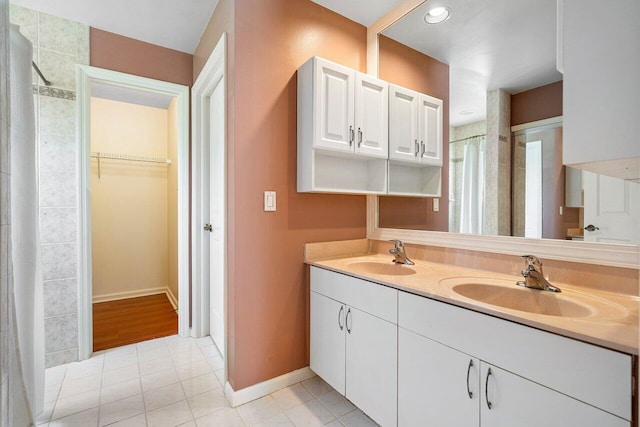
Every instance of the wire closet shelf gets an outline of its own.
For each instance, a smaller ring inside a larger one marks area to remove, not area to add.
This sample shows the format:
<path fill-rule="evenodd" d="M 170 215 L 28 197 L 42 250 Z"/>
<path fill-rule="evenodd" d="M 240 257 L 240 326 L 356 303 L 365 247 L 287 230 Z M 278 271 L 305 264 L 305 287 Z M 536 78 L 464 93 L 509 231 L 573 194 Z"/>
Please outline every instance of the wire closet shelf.
<path fill-rule="evenodd" d="M 91 152 L 91 157 L 98 159 L 98 178 L 101 179 L 100 160 L 102 159 L 117 160 L 139 162 L 162 164 L 166 164 L 170 165 L 172 162 L 170 159 L 166 158 L 151 157 L 112 153 L 96 152 Z"/>

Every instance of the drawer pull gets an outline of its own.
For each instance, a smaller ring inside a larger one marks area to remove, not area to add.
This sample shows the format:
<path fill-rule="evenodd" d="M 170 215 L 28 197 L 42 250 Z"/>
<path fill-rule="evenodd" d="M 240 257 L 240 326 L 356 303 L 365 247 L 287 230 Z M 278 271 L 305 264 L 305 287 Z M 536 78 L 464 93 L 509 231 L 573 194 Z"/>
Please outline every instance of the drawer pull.
<path fill-rule="evenodd" d="M 344 325 L 341 321 L 343 312 L 344 312 L 344 306 L 341 306 L 341 307 L 338 314 L 338 323 L 340 330 L 342 330 L 344 329 Z"/>
<path fill-rule="evenodd" d="M 473 359 L 470 359 L 468 366 L 467 373 L 466 382 L 468 395 L 471 400 L 473 397 L 473 393 L 470 389 L 469 383 L 470 371 L 473 365 Z"/>
<path fill-rule="evenodd" d="M 491 368 L 489 368 L 487 372 L 486 378 L 485 381 L 485 392 L 486 404 L 489 410 L 493 409 L 492 408 L 492 404 L 489 400 L 488 393 L 488 388 L 489 378 L 492 374 Z"/>
<path fill-rule="evenodd" d="M 345 322 L 346 329 L 349 334 L 351 333 L 351 329 L 352 329 L 349 323 L 351 312 L 350 308 L 348 308 L 347 311 Z"/>

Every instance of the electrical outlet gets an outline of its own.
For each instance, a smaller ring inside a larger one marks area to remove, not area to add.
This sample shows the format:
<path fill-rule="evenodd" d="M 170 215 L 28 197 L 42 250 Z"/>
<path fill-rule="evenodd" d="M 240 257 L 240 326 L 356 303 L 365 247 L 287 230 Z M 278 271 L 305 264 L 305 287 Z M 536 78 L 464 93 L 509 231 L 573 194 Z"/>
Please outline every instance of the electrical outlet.
<path fill-rule="evenodd" d="M 433 198 L 433 211 L 435 212 L 439 212 L 439 198 Z"/>

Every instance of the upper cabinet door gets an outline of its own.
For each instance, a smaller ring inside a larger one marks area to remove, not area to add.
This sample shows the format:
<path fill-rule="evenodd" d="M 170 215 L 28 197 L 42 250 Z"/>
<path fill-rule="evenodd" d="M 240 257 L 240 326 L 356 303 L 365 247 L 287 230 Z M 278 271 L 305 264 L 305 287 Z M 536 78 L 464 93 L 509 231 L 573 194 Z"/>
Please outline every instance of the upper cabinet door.
<path fill-rule="evenodd" d="M 362 154 L 376 157 L 387 158 L 388 154 L 388 83 L 368 75 L 357 72 L 355 86 L 355 108 L 356 152 Z"/>
<path fill-rule="evenodd" d="M 354 89 L 355 71 L 316 57 L 314 82 L 316 86 L 314 90 L 317 95 L 315 99 L 315 114 L 316 132 L 314 143 L 314 147 L 342 151 L 352 151 L 355 137 L 354 120 Z"/>
<path fill-rule="evenodd" d="M 442 114 L 443 106 L 443 101 L 439 99 L 422 94 L 419 95 L 419 103 L 420 157 L 423 163 L 438 166 L 442 166 L 443 162 L 442 156 L 443 136 L 442 128 L 443 120 Z"/>
<path fill-rule="evenodd" d="M 400 160 L 412 162 L 419 162 L 420 148 L 418 138 L 418 93 L 414 91 L 391 84 L 389 86 L 389 159 L 394 160 Z"/>

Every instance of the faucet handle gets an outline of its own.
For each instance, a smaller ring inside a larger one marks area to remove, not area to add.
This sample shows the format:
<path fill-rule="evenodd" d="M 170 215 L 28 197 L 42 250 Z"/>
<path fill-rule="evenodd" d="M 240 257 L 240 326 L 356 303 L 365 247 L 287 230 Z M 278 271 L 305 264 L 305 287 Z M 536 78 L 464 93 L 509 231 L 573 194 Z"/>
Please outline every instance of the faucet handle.
<path fill-rule="evenodd" d="M 403 242 L 401 240 L 393 239 L 388 241 L 394 243 L 395 247 L 395 249 L 397 249 L 399 250 L 403 248 Z"/>
<path fill-rule="evenodd" d="M 537 256 L 533 255 L 522 255 L 522 258 L 525 258 L 526 260 L 528 270 L 531 271 L 535 270 L 536 265 L 537 266 L 542 267 L 542 263 L 540 259 Z"/>

